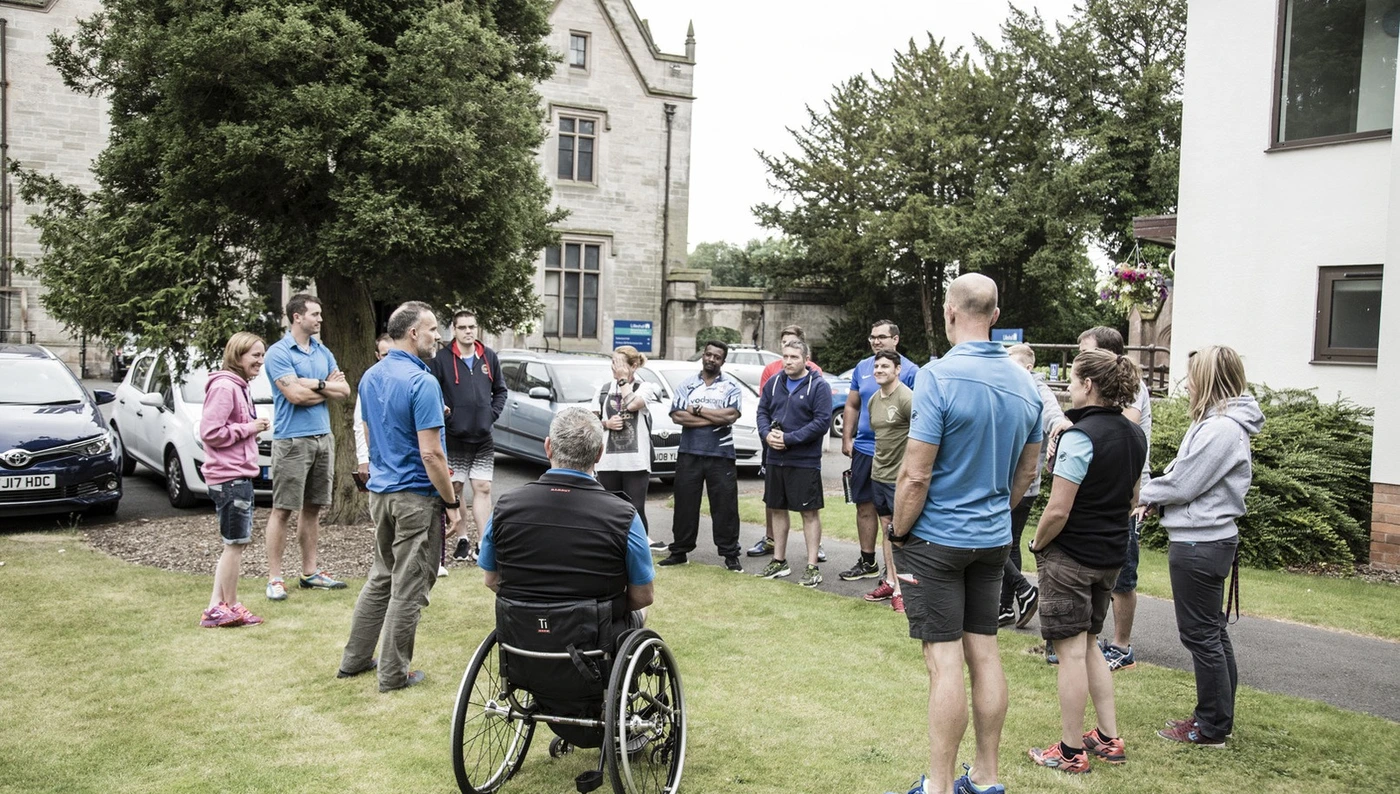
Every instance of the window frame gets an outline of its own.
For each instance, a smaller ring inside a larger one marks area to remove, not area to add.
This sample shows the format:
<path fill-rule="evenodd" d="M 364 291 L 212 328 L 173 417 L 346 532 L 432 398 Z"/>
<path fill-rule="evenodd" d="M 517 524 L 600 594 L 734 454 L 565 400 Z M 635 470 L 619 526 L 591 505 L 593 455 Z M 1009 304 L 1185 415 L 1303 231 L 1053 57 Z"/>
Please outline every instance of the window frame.
<path fill-rule="evenodd" d="M 589 74 L 591 66 L 591 34 L 583 31 L 571 30 L 568 33 L 568 45 L 565 51 L 565 61 L 571 73 Z M 575 37 L 581 38 L 584 44 L 583 53 L 583 64 L 573 64 L 573 41 Z"/>
<path fill-rule="evenodd" d="M 572 110 L 556 113 L 554 131 L 556 137 L 555 154 L 555 181 L 581 185 L 598 185 L 600 133 L 603 125 L 602 117 L 588 112 Z M 591 140 L 591 176 L 587 179 L 580 179 L 578 175 L 578 163 L 579 141 L 582 137 Z M 562 145 L 565 135 L 572 139 L 571 154 L 571 176 L 560 175 L 560 166 L 562 162 Z M 593 124 L 593 134 L 584 134 L 578 130 L 583 121 Z M 561 129 L 562 122 L 567 119 L 573 122 L 574 130 L 567 132 Z"/>
<path fill-rule="evenodd" d="M 1285 150 L 1391 138 L 1393 134 L 1393 128 L 1298 139 L 1291 141 L 1280 140 L 1281 103 L 1283 96 L 1284 55 L 1286 46 L 1286 28 L 1289 0 L 1278 0 L 1276 22 L 1272 99 L 1270 118 L 1269 143 L 1267 151 Z"/>
<path fill-rule="evenodd" d="M 1351 278 L 1368 278 L 1374 275 L 1383 284 L 1383 266 L 1379 264 L 1366 265 L 1327 265 L 1318 267 L 1318 280 L 1315 315 L 1312 364 L 1350 364 L 1377 365 L 1379 339 L 1377 348 L 1348 348 L 1331 346 L 1329 342 L 1332 314 L 1333 283 Z"/>
<path fill-rule="evenodd" d="M 545 258 L 541 271 L 543 278 L 541 294 L 546 306 L 546 316 L 550 312 L 549 299 L 556 298 L 553 310 L 557 324 L 553 331 L 548 330 L 548 315 L 544 319 L 542 326 L 544 336 L 560 339 L 587 340 L 601 339 L 603 320 L 603 296 L 605 292 L 604 266 L 607 256 L 606 241 L 574 237 L 562 237 L 556 245 L 547 247 L 544 251 Z M 564 327 L 566 288 L 566 277 L 574 273 L 579 277 L 574 334 L 564 334 Z M 590 334 L 583 327 L 585 301 L 593 300 L 593 327 Z M 579 268 L 568 268 L 567 252 L 570 245 L 579 245 Z M 597 248 L 597 270 L 590 270 L 586 267 L 588 247 Z M 596 288 L 590 299 L 587 295 L 585 276 L 593 275 L 596 279 Z M 552 294 L 548 288 L 550 273 L 558 273 L 558 285 Z M 551 250 L 558 250 L 558 263 L 554 265 L 549 264 L 549 254 Z"/>

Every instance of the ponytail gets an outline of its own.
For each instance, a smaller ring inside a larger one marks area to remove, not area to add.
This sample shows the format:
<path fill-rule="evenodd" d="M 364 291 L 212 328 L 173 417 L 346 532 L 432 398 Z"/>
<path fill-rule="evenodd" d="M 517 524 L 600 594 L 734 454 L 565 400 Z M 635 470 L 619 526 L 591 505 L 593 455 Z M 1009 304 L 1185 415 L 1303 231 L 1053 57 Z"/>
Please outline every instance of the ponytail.
<path fill-rule="evenodd" d="M 1129 356 L 1113 353 L 1103 349 L 1096 349 L 1081 353 L 1074 359 L 1074 373 L 1082 380 L 1091 380 L 1104 403 L 1110 407 L 1125 407 L 1133 402 L 1140 386 L 1141 370 L 1137 363 Z"/>

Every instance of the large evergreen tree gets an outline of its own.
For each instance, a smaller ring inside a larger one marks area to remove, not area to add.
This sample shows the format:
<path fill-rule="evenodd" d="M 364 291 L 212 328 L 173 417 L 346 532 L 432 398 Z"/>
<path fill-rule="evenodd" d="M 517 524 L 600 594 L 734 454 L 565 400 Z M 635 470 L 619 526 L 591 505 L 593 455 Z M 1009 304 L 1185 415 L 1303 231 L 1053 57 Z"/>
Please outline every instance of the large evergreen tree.
<path fill-rule="evenodd" d="M 288 276 L 296 285 L 313 282 L 325 305 L 324 337 L 354 385 L 372 359 L 373 301 L 427 300 L 440 309 L 471 305 L 488 328 L 529 322 L 539 311 L 532 287 L 535 253 L 551 239 L 549 193 L 533 156 L 545 133 L 536 83 L 552 74 L 555 58 L 544 44 L 550 2 L 534 0 L 107 0 L 102 12 L 82 22 L 74 37 L 54 36 L 51 60 L 72 90 L 107 96 L 111 103 L 110 143 L 93 165 L 98 189 L 87 194 L 47 174 L 20 171 L 22 197 L 41 208 L 34 218 L 45 253 L 30 264 L 45 284 L 44 306 L 67 326 L 109 339 L 133 331 L 148 346 L 217 354 L 231 331 L 252 327 L 268 332 L 269 306 L 253 287 Z M 352 464 L 348 405 L 332 405 L 342 472 Z M 350 518 L 360 506 L 342 483 L 335 518 Z"/>

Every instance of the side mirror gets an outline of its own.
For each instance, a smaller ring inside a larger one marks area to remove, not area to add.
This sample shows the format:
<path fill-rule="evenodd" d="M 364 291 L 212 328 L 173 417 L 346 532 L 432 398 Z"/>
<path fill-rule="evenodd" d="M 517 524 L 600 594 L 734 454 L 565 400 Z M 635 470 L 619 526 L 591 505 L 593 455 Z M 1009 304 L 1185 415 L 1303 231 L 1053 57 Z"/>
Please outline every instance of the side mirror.
<path fill-rule="evenodd" d="M 143 393 L 138 400 L 141 405 L 151 407 L 164 407 L 164 397 L 159 393 Z"/>
<path fill-rule="evenodd" d="M 530 389 L 527 396 L 532 399 L 538 399 L 549 400 L 551 397 L 551 393 L 549 388 L 541 386 L 535 386 Z"/>
<path fill-rule="evenodd" d="M 92 393 L 95 401 L 97 405 L 104 405 L 112 402 L 115 400 L 116 396 L 114 392 L 107 390 L 94 390 Z"/>

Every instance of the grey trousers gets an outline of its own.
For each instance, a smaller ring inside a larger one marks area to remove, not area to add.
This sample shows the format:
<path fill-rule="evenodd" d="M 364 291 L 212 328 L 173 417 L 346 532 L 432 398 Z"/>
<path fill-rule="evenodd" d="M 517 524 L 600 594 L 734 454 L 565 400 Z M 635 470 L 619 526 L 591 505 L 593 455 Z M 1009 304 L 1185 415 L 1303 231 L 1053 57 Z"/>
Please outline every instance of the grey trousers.
<path fill-rule="evenodd" d="M 436 581 L 442 541 L 440 526 L 441 512 L 438 499 L 405 492 L 369 495 L 370 512 L 376 526 L 374 561 L 366 583 L 358 597 L 353 614 L 350 636 L 339 669 L 352 673 L 366 668 L 372 660 L 376 644 L 380 646 L 378 676 L 380 691 L 388 691 L 405 686 L 421 609 L 429 603 L 429 593 Z"/>
<path fill-rule="evenodd" d="M 1203 734 L 1211 739 L 1221 739 L 1233 732 L 1235 697 L 1238 681 L 1238 673 L 1232 645 L 1227 629 L 1227 617 L 1222 608 L 1226 580 L 1231 571 L 1238 544 L 1238 537 L 1225 540 L 1206 542 L 1173 542 L 1169 544 L 1169 570 L 1180 640 L 1192 656 L 1196 682 L 1197 700 L 1194 716 Z"/>

